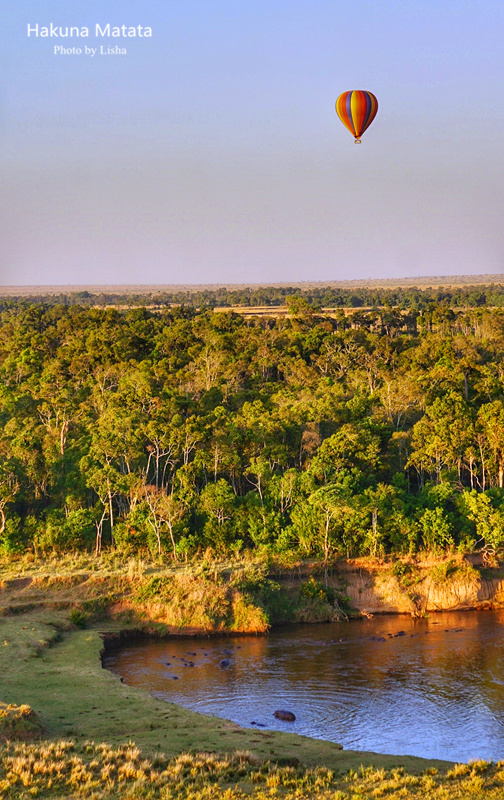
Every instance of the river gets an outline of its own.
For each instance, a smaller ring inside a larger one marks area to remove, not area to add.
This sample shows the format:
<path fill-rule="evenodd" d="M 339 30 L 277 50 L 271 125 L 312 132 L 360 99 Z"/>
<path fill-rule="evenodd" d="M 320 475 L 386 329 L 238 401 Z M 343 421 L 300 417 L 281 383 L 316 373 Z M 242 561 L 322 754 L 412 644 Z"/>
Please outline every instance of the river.
<path fill-rule="evenodd" d="M 124 678 L 126 683 L 142 688 L 157 697 L 198 711 L 224 717 L 246 727 L 263 726 L 341 743 L 347 749 L 465 761 L 476 758 L 504 760 L 504 611 L 434 613 L 424 620 L 401 616 L 381 616 L 344 623 L 292 626 L 274 630 L 266 637 L 173 638 L 168 640 L 144 639 L 129 643 L 105 656 L 104 665 Z M 282 722 L 272 717 L 277 708 L 295 712 L 296 722 Z"/>

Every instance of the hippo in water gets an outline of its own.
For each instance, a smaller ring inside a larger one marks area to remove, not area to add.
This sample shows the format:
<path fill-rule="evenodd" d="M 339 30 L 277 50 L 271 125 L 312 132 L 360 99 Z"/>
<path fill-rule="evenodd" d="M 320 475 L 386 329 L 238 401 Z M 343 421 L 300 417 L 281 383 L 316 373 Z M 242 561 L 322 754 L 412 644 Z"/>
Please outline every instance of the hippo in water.
<path fill-rule="evenodd" d="M 296 717 L 294 713 L 289 711 L 283 710 L 276 710 L 273 715 L 276 718 L 285 721 L 290 721 L 292 722 L 296 720 Z"/>

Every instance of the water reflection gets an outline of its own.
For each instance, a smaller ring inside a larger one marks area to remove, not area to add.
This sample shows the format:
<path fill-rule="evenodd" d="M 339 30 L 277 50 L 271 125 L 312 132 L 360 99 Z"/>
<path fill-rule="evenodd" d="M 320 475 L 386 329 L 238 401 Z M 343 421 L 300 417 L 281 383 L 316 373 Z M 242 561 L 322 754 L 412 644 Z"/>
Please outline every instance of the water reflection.
<path fill-rule="evenodd" d="M 198 640 L 141 641 L 127 646 L 107 658 L 106 665 L 132 685 L 139 686 L 159 697 L 202 712 L 216 714 L 249 727 L 253 721 L 272 729 L 286 730 L 342 743 L 345 748 L 466 761 L 472 758 L 504 759 L 504 612 L 439 613 L 423 621 L 400 617 L 384 617 L 328 625 L 302 626 L 275 631 L 267 637 L 240 637 Z M 275 708 L 287 708 L 296 712 L 296 723 L 285 723 L 272 718 Z M 229 660 L 229 666 L 218 666 L 223 659 Z"/>

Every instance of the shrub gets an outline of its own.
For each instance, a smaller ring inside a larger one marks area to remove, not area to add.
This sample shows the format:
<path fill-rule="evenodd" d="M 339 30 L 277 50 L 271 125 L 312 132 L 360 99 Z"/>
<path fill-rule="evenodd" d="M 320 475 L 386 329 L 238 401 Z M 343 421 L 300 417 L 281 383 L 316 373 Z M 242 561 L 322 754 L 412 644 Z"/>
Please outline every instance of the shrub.
<path fill-rule="evenodd" d="M 35 739 L 42 735 L 44 731 L 43 727 L 36 714 L 29 705 L 6 705 L 0 702 L 0 742 L 7 740 L 21 740 L 25 741 Z"/>
<path fill-rule="evenodd" d="M 8 555 L 23 552 L 25 546 L 23 540 L 22 531 L 19 518 L 16 514 L 7 519 L 4 531 L 0 535 L 0 551 Z"/>
<path fill-rule="evenodd" d="M 326 587 L 312 576 L 308 580 L 302 583 L 300 587 L 300 593 L 302 597 L 321 600 L 325 602 L 333 604 L 336 598 L 336 593 L 334 589 L 330 587 Z"/>
<path fill-rule="evenodd" d="M 432 509 L 426 509 L 422 514 L 419 520 L 419 524 L 422 535 L 422 540 L 426 549 L 431 551 L 437 553 L 446 548 L 452 546 L 454 542 L 452 534 L 452 528 L 449 521 L 441 507 L 437 506 Z"/>
<path fill-rule="evenodd" d="M 308 580 L 302 583 L 299 590 L 299 602 L 296 611 L 296 621 L 312 622 L 335 621 L 347 617 L 350 604 L 349 598 L 337 592 L 333 587 L 329 587 L 316 580 L 312 575 Z"/>
<path fill-rule="evenodd" d="M 234 592 L 232 599 L 232 618 L 229 627 L 232 631 L 252 633 L 266 633 L 270 626 L 268 617 L 264 609 L 254 604 L 251 598 L 243 595 L 239 592 Z"/>
<path fill-rule="evenodd" d="M 480 573 L 469 564 L 465 562 L 461 564 L 456 562 L 453 558 L 450 560 L 436 564 L 430 571 L 430 577 L 433 582 L 437 584 L 442 584 L 454 579 L 463 580 L 472 583 L 476 582 L 480 577 Z"/>
<path fill-rule="evenodd" d="M 202 569 L 199 573 L 177 573 L 172 577 L 153 577 L 137 590 L 135 600 L 142 603 L 150 616 L 166 624 L 181 627 L 194 627 L 206 630 L 221 630 L 226 628 L 227 621 L 232 617 L 231 606 L 231 596 L 221 577 Z"/>
<path fill-rule="evenodd" d="M 47 513 L 45 522 L 38 525 L 34 540 L 37 547 L 44 553 L 53 552 L 61 553 L 72 549 L 88 549 L 94 545 L 95 531 L 93 514 L 90 510 L 81 508 L 70 511 L 67 516 L 61 509 L 52 509 Z"/>
<path fill-rule="evenodd" d="M 87 627 L 87 617 L 85 613 L 78 609 L 74 608 L 70 614 L 70 622 L 77 627 L 82 629 Z"/>
<path fill-rule="evenodd" d="M 401 586 L 408 587 L 415 583 L 417 583 L 420 577 L 417 567 L 409 562 L 396 561 L 391 568 L 391 572 Z"/>
<path fill-rule="evenodd" d="M 295 604 L 287 590 L 278 583 L 267 577 L 267 567 L 264 563 L 260 565 L 254 564 L 237 571 L 231 578 L 231 585 L 240 591 L 249 601 L 262 610 L 269 625 L 293 621 L 295 614 Z"/>

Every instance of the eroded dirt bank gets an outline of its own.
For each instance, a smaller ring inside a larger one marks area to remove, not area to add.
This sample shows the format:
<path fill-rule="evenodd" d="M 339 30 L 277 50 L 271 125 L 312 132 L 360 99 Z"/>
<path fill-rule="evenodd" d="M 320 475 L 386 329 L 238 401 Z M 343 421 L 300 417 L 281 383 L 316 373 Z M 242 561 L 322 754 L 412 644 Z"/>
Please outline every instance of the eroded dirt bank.
<path fill-rule="evenodd" d="M 326 577 L 329 585 L 335 588 L 342 598 L 346 598 L 348 607 L 361 614 L 411 614 L 417 617 L 435 611 L 483 609 L 504 607 L 504 570 L 497 564 L 485 567 L 480 557 L 474 556 L 465 556 L 426 561 L 398 561 L 391 563 L 372 561 L 364 559 L 338 562 L 337 570 Z M 299 580 L 299 576 L 282 579 L 287 582 Z"/>

